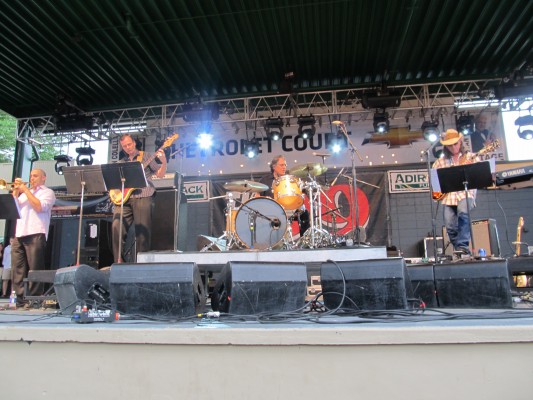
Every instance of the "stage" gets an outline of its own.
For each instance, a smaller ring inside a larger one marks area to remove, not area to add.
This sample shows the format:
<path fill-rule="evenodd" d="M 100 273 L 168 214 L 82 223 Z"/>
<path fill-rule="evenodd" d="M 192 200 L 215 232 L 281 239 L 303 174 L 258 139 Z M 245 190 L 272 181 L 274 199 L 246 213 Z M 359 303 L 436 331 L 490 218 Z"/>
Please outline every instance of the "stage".
<path fill-rule="evenodd" d="M 125 315 L 113 322 L 80 323 L 58 310 L 0 311 L 0 352 L 9 367 L 4 370 L 3 394 L 7 397 L 30 399 L 45 397 L 60 399 L 126 398 L 132 400 L 188 398 L 199 399 L 300 399 L 333 397 L 413 400 L 463 398 L 494 400 L 505 398 L 530 399 L 529 387 L 533 369 L 533 308 L 529 292 L 513 292 L 512 303 L 508 308 L 489 307 L 473 308 L 426 308 L 379 311 L 360 310 L 337 315 L 314 308 L 308 302 L 303 310 L 283 313 L 261 313 L 243 316 L 213 313 L 207 303 L 204 312 L 186 317 L 154 316 L 143 319 Z M 365 248 L 256 252 L 252 251 L 191 253 L 161 252 L 140 254 L 140 261 L 154 267 L 158 264 L 196 262 L 204 272 L 217 271 L 227 262 L 256 265 L 297 262 L 316 268 L 329 260 L 354 263 L 370 269 L 376 263 L 404 266 L 404 259 L 386 257 L 385 247 Z M 465 280 L 464 268 L 474 268 L 472 279 L 487 279 L 486 286 L 494 285 L 493 267 L 507 270 L 507 260 L 498 259 L 431 265 L 408 266 L 410 271 L 422 272 L 433 271 L 435 277 L 451 268 L 460 272 L 460 280 Z M 479 282 L 468 285 L 482 293 Z"/>

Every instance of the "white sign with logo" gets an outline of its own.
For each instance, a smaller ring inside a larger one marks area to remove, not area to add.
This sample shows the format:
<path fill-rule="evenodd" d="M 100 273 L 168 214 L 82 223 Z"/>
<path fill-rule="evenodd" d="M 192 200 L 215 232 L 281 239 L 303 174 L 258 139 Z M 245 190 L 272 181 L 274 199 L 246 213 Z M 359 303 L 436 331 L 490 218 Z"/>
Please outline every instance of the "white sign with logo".
<path fill-rule="evenodd" d="M 429 184 L 427 170 L 421 169 L 423 170 L 404 170 L 390 171 L 388 172 L 389 188 L 389 193 L 399 193 L 422 192 L 429 191 Z"/>
<path fill-rule="evenodd" d="M 188 182 L 184 182 L 184 189 L 188 202 L 204 202 L 209 200 L 209 181 L 190 181 Z"/>

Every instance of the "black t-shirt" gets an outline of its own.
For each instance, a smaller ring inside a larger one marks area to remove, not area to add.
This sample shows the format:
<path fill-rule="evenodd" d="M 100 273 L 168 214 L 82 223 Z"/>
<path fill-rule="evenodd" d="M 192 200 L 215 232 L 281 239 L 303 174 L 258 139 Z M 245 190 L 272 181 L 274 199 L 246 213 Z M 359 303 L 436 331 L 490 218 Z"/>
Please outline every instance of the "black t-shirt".
<path fill-rule="evenodd" d="M 267 186 L 268 186 L 269 189 L 263 192 L 259 192 L 260 197 L 261 196 L 265 196 L 269 197 L 274 198 L 274 194 L 272 189 L 273 183 L 275 179 L 273 173 L 269 173 L 271 174 L 266 175 L 261 178 L 259 182 Z"/>

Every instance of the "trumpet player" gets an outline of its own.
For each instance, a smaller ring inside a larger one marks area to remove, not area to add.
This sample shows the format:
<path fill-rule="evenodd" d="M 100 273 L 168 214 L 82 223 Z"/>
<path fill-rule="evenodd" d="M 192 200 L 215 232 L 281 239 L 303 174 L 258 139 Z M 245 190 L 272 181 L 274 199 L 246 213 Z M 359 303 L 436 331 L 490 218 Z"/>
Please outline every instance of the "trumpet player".
<path fill-rule="evenodd" d="M 14 240 L 13 240 L 11 253 L 12 257 L 12 281 L 13 289 L 17 295 L 17 307 L 28 308 L 32 305 L 25 303 L 23 298 L 24 292 L 23 281 L 29 270 L 45 270 L 45 250 L 51 216 L 51 211 L 56 199 L 53 190 L 45 186 L 46 174 L 43 169 L 33 169 L 30 174 L 29 186 L 18 177 L 13 183 L 13 195 L 20 211 L 20 217 L 17 221 Z M 43 288 L 41 283 L 30 283 L 29 290 L 29 295 L 36 296 L 42 295 Z"/>

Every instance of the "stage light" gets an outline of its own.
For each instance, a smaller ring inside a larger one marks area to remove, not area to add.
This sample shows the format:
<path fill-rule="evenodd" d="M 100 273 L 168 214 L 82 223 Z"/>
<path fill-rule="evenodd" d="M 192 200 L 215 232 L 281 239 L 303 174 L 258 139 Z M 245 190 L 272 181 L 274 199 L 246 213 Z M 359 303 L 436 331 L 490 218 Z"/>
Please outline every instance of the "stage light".
<path fill-rule="evenodd" d="M 200 148 L 206 150 L 212 147 L 213 143 L 213 135 L 208 133 L 200 133 L 197 138 L 197 142 Z"/>
<path fill-rule="evenodd" d="M 331 134 L 327 136 L 330 137 L 327 148 L 333 153 L 336 154 L 340 153 L 346 146 L 344 138 L 344 135 L 340 132 L 335 133 L 337 134 Z"/>
<path fill-rule="evenodd" d="M 468 115 L 461 115 L 456 120 L 456 127 L 457 131 L 461 133 L 465 136 L 471 135 L 475 130 L 475 123 L 474 116 Z"/>
<path fill-rule="evenodd" d="M 283 127 L 283 120 L 279 117 L 277 118 L 268 118 L 265 122 L 265 131 L 268 139 L 276 141 L 282 139 L 284 134 Z"/>
<path fill-rule="evenodd" d="M 312 115 L 307 116 L 299 116 L 297 122 L 299 126 L 298 131 L 298 137 L 303 138 L 301 139 L 307 140 L 313 137 L 315 133 L 316 127 L 315 129 L 316 118 Z"/>
<path fill-rule="evenodd" d="M 389 130 L 389 116 L 387 112 L 383 112 L 379 113 L 377 111 L 374 115 L 373 122 L 374 132 L 379 134 L 383 134 L 388 132 Z"/>
<path fill-rule="evenodd" d="M 66 166 L 71 166 L 70 162 L 72 161 L 72 157 L 69 156 L 65 154 L 62 154 L 54 156 L 54 160 L 56 161 L 55 167 L 54 167 L 57 174 L 59 175 L 63 175 L 63 167 Z"/>
<path fill-rule="evenodd" d="M 438 121 L 432 122 L 434 121 L 424 121 L 422 124 L 421 129 L 423 132 L 425 140 L 430 141 L 428 142 L 433 143 L 437 141 L 439 137 Z"/>
<path fill-rule="evenodd" d="M 256 157 L 259 153 L 259 148 L 260 148 L 258 140 L 255 137 L 251 140 L 249 140 L 245 141 L 244 148 L 244 152 L 247 157 L 251 159 Z"/>
<path fill-rule="evenodd" d="M 92 165 L 93 163 L 93 155 L 95 154 L 95 150 L 91 147 L 90 146 L 88 147 L 82 147 L 76 148 L 76 152 L 78 155 L 76 159 L 77 164 L 78 166 L 85 165 Z"/>
<path fill-rule="evenodd" d="M 527 115 L 519 117 L 515 120 L 515 125 L 519 126 L 517 132 L 519 137 L 526 140 L 530 140 L 533 139 L 533 116 L 531 115 Z"/>

